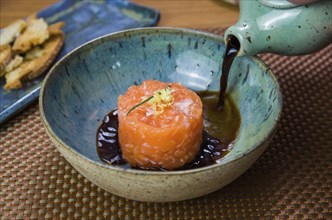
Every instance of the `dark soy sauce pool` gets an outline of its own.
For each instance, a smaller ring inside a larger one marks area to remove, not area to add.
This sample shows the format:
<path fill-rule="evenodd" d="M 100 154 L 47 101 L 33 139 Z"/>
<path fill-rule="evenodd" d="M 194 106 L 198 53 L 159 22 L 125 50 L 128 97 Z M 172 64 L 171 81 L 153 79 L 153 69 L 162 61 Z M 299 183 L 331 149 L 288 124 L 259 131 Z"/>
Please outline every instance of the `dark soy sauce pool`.
<path fill-rule="evenodd" d="M 198 94 L 201 98 L 203 105 L 204 131 L 202 131 L 203 139 L 200 148 L 200 150 L 194 161 L 189 164 L 184 166 L 180 170 L 197 168 L 202 167 L 216 163 L 217 160 L 225 156 L 231 149 L 234 145 L 232 143 L 235 139 L 240 126 L 240 114 L 233 100 L 228 96 L 224 101 L 224 107 L 221 109 L 216 109 L 216 104 L 219 98 L 219 92 L 203 92 Z M 114 165 L 124 164 L 126 163 L 122 158 L 121 151 L 118 140 L 118 122 L 117 111 L 115 110 L 106 115 L 102 123 L 97 131 L 97 151 L 101 160 L 107 163 Z"/>

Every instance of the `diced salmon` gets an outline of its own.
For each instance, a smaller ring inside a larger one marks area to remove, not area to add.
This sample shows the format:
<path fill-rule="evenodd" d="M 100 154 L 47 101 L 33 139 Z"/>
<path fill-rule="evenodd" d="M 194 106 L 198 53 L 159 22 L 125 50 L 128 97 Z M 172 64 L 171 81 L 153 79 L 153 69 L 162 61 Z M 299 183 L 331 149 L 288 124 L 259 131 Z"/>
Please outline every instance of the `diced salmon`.
<path fill-rule="evenodd" d="M 138 86 L 132 85 L 124 95 L 119 96 L 118 101 L 119 137 L 119 141 L 123 157 L 128 163 L 135 167 L 139 167 L 145 169 L 164 169 L 171 170 L 179 168 L 191 162 L 195 157 L 199 150 L 202 139 L 203 120 L 202 113 L 202 102 L 197 94 L 178 83 L 165 83 L 154 80 L 147 80 Z M 157 115 L 153 111 L 151 103 L 147 102 L 136 108 L 128 114 L 129 110 L 134 106 L 140 103 L 145 99 L 152 96 L 155 92 L 166 88 L 168 85 L 171 90 L 174 101 L 171 105 L 164 108 L 163 112 Z"/>

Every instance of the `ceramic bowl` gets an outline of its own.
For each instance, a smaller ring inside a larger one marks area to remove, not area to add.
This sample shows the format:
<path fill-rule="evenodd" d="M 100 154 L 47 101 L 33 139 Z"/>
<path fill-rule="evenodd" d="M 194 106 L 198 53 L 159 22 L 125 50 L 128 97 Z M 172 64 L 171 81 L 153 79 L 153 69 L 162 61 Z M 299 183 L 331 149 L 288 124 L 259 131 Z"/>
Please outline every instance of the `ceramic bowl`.
<path fill-rule="evenodd" d="M 134 200 L 160 202 L 176 201 L 190 199 L 207 194 L 219 189 L 232 181 L 250 167 L 266 148 L 275 131 L 281 111 L 281 93 L 276 79 L 266 65 L 256 58 L 248 57 L 240 57 L 235 60 L 230 72 L 228 92 L 232 97 L 239 109 L 241 116 L 240 130 L 230 153 L 216 164 L 197 169 L 178 171 L 148 171 L 133 169 L 127 166 L 107 165 L 100 160 L 96 151 L 96 131 L 104 116 L 113 109 L 117 107 L 117 97 L 122 94 L 134 83 L 140 84 L 145 79 L 155 79 L 163 81 L 178 81 L 194 91 L 210 90 L 218 91 L 222 59 L 226 47 L 221 36 L 192 30 L 171 28 L 144 28 L 115 33 L 94 40 L 78 48 L 56 63 L 46 77 L 41 89 L 40 100 L 40 106 L 41 116 L 47 132 L 54 144 L 72 166 L 85 177 L 98 186 L 116 195 Z"/>

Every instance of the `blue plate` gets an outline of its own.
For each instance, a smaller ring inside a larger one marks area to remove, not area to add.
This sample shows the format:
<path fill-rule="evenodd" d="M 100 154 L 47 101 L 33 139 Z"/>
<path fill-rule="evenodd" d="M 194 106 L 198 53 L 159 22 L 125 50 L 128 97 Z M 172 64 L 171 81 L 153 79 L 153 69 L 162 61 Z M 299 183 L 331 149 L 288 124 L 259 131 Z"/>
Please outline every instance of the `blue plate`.
<path fill-rule="evenodd" d="M 81 45 L 97 37 L 117 31 L 133 28 L 142 27 L 153 26 L 157 24 L 159 19 L 159 11 L 141 6 L 124 0 L 63 0 L 39 12 L 38 17 L 44 18 L 47 23 L 51 24 L 60 21 L 66 22 L 63 30 L 66 36 L 64 45 L 56 60 L 58 60 L 76 47 Z M 22 88 L 17 90 L 4 91 L 2 86 L 6 83 L 3 77 L 0 81 L 0 124 L 2 123 L 37 99 L 39 95 L 41 84 L 46 74 L 43 75 L 29 82 L 25 82 Z"/>

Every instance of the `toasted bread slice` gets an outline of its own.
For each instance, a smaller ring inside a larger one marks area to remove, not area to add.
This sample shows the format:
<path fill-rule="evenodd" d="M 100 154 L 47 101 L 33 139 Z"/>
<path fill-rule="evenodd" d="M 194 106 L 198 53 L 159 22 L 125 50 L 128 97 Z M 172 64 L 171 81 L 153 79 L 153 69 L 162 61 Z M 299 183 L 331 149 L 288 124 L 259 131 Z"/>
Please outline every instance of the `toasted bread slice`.
<path fill-rule="evenodd" d="M 2 30 L 0 34 L 0 49 L 13 42 L 16 36 L 17 35 L 22 32 L 22 31 L 27 25 L 25 21 L 21 20 L 18 20 L 12 23 L 8 26 L 3 29 Z"/>
<path fill-rule="evenodd" d="M 46 41 L 42 46 L 35 49 L 31 51 L 26 56 L 31 58 L 24 60 L 22 64 L 17 68 L 10 72 L 5 75 L 6 79 L 6 83 L 4 86 L 4 90 L 12 89 L 16 89 L 22 87 L 22 81 L 28 79 L 32 79 L 37 77 L 41 74 L 47 70 L 56 57 L 62 46 L 64 41 L 64 34 L 58 34 L 53 36 Z"/>
<path fill-rule="evenodd" d="M 0 52 L 0 77 L 4 75 L 5 71 L 5 69 L 8 63 L 10 62 L 11 58 L 11 54 L 12 54 L 10 45 L 7 45 L 1 49 Z"/>
<path fill-rule="evenodd" d="M 13 50 L 19 53 L 23 53 L 29 50 L 34 46 L 40 45 L 41 44 L 45 42 L 49 37 L 48 26 L 46 22 L 45 22 L 43 18 L 37 19 L 35 15 L 33 15 L 28 18 L 27 22 L 27 26 L 23 33 L 18 36 L 15 41 L 13 46 Z"/>

